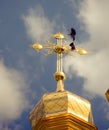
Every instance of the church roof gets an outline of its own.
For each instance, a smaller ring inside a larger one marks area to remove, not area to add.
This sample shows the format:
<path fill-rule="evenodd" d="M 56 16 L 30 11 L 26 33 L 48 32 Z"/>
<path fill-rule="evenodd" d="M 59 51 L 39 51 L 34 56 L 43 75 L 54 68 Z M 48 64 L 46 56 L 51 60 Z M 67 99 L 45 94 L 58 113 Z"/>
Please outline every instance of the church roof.
<path fill-rule="evenodd" d="M 91 109 L 91 105 L 89 101 L 75 94 L 68 91 L 62 91 L 60 92 L 55 92 L 44 94 L 43 96 L 38 103 L 31 112 L 29 117 L 32 125 L 36 124 L 39 120 L 44 119 L 46 117 L 48 117 L 57 115 L 62 114 L 69 113 L 75 116 L 80 118 L 81 119 L 90 123 L 93 124 L 93 119 Z"/>

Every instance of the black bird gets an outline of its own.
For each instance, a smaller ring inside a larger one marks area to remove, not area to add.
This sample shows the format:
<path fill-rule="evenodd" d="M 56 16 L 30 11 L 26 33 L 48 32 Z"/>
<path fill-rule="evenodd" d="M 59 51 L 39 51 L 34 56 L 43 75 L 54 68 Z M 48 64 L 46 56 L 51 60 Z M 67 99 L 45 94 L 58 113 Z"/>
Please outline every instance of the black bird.
<path fill-rule="evenodd" d="M 71 44 L 70 42 L 71 50 L 75 50 L 76 49 L 74 43 L 72 42 Z"/>
<path fill-rule="evenodd" d="M 70 35 L 72 39 L 73 37 L 73 41 L 76 41 L 75 40 L 76 30 L 73 28 L 71 28 L 69 36 Z M 75 42 L 71 42 L 73 43 L 70 43 L 71 50 L 75 50 L 76 49 L 74 43 Z"/>
<path fill-rule="evenodd" d="M 69 36 L 70 35 L 72 39 L 73 37 L 73 42 L 75 40 L 76 30 L 73 28 L 71 28 Z"/>

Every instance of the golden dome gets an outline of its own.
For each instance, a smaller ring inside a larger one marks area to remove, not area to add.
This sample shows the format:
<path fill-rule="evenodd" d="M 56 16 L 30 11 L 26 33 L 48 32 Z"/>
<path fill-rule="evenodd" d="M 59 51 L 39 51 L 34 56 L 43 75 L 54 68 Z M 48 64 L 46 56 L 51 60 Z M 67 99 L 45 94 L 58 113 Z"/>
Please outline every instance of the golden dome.
<path fill-rule="evenodd" d="M 31 112 L 29 117 L 32 125 L 32 127 L 36 126 L 36 123 L 37 124 L 39 120 L 49 117 L 55 117 L 61 114 L 69 114 L 73 115 L 78 118 L 82 120 L 91 124 L 93 124 L 93 119 L 91 111 L 91 106 L 90 102 L 83 98 L 79 96 L 78 96 L 75 94 L 68 91 L 62 91 L 60 92 L 56 92 L 44 94 L 40 101 L 39 102 L 34 108 L 32 112 Z"/>

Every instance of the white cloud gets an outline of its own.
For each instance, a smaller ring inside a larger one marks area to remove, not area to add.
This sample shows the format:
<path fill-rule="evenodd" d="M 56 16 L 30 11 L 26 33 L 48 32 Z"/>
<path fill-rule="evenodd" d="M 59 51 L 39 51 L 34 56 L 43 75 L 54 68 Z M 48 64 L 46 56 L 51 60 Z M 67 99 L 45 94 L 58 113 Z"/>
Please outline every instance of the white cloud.
<path fill-rule="evenodd" d="M 34 41 L 38 40 L 39 41 L 43 40 L 42 39 L 50 37 L 50 36 L 53 32 L 55 30 L 53 30 L 55 26 L 55 23 L 52 21 L 51 21 L 45 16 L 43 8 L 41 6 L 37 6 L 34 10 L 33 8 L 29 9 L 29 10 L 27 15 L 23 15 L 22 17 L 24 21 L 24 23 L 26 27 L 28 36 Z"/>
<path fill-rule="evenodd" d="M 9 68 L 5 66 L 3 60 L 0 60 L 0 121 L 2 122 L 16 119 L 20 116 L 24 109 L 28 108 L 28 102 L 26 98 L 26 89 L 28 89 L 28 87 L 26 83 L 24 74 L 23 74 L 20 72 L 14 69 Z"/>
<path fill-rule="evenodd" d="M 109 66 L 109 62 L 108 58 L 109 54 L 109 35 L 108 37 L 109 31 L 109 14 L 108 16 L 109 8 L 109 1 L 107 0 L 102 1 L 96 0 L 83 0 L 81 3 L 80 9 L 79 11 L 78 18 L 82 24 L 85 28 L 84 29 L 89 35 L 90 37 L 87 43 L 82 43 L 81 46 L 85 47 L 89 50 L 93 51 L 93 53 L 87 56 L 79 57 L 78 56 L 75 58 L 71 60 L 71 57 L 66 57 L 65 59 L 66 63 L 64 66 L 66 74 L 71 76 L 74 73 L 84 78 L 83 90 L 87 91 L 96 95 L 96 94 L 101 96 L 104 97 L 105 92 L 109 87 L 109 78 L 108 80 L 109 75 L 108 70 Z"/>

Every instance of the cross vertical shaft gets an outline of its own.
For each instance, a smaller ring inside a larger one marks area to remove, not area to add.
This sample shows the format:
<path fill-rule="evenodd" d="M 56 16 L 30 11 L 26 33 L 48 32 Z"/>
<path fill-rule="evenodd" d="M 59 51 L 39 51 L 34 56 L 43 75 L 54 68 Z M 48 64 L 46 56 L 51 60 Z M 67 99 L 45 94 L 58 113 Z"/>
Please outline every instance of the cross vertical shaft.
<path fill-rule="evenodd" d="M 57 67 L 56 65 L 57 72 L 62 72 L 63 71 L 62 66 L 62 53 L 58 54 L 60 53 L 57 53 Z M 57 46 L 62 46 L 62 39 L 57 39 Z"/>
<path fill-rule="evenodd" d="M 57 92 L 62 91 L 64 91 L 64 85 L 63 81 L 65 78 L 65 73 L 64 75 L 63 71 L 62 56 L 64 51 L 63 50 L 62 40 L 64 37 L 61 33 L 57 33 L 57 35 L 56 33 L 54 37 L 58 40 L 57 41 L 55 48 L 55 52 L 57 53 L 56 66 L 56 71 L 54 75 L 54 77 L 57 82 L 57 86 L 56 90 Z"/>

